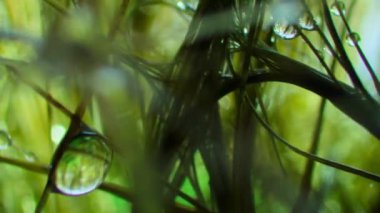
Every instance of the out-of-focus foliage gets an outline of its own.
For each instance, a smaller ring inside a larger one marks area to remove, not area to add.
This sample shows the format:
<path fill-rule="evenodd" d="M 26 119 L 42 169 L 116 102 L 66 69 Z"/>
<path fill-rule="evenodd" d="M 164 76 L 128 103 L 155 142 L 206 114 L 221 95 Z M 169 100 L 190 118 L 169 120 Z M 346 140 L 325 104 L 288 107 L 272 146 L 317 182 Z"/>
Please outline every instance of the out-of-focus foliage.
<path fill-rule="evenodd" d="M 336 59 L 316 31 L 302 31 L 286 18 L 286 27 L 277 30 L 288 32 L 293 28 L 303 33 L 294 38 L 281 39 L 281 35 L 273 33 L 280 19 L 290 15 L 298 22 L 300 13 L 305 12 L 303 7 L 291 5 L 296 1 L 247 1 L 167 0 L 2 0 L 0 6 L 0 212 L 32 212 L 37 207 L 48 179 L 48 170 L 38 173 L 33 165 L 39 168 L 50 165 L 54 155 L 70 125 L 71 119 L 64 111 L 75 112 L 82 102 L 86 105 L 82 119 L 91 129 L 107 138 L 109 147 L 113 150 L 113 161 L 103 186 L 85 195 L 71 197 L 51 192 L 44 207 L 44 212 L 162 212 L 161 210 L 177 212 L 220 212 L 233 210 L 265 212 L 313 211 L 324 212 L 379 212 L 380 186 L 378 182 L 317 163 L 312 164 L 311 178 L 306 177 L 307 164 L 312 162 L 280 143 L 276 134 L 269 132 L 256 116 L 265 120 L 276 133 L 301 150 L 375 174 L 380 174 L 380 145 L 361 115 L 353 120 L 348 100 L 340 109 L 332 96 L 322 105 L 325 92 L 317 93 L 324 86 L 310 81 L 302 89 L 302 80 L 265 80 L 249 84 L 250 76 L 289 69 L 294 67 L 280 67 L 278 61 L 265 61 L 267 52 L 258 53 L 254 48 L 268 48 L 319 71 L 345 91 L 371 100 L 365 92 L 378 101 L 375 81 L 367 71 L 357 50 L 345 41 L 347 30 L 338 15 L 332 17 L 347 54 L 365 89 L 361 90 L 352 80 L 344 65 L 331 65 Z M 370 53 L 368 59 L 378 69 L 378 43 L 372 43 L 371 35 L 378 27 L 368 28 L 367 18 L 362 16 L 367 11 L 379 11 L 380 7 L 376 0 L 344 1 L 347 19 L 352 29 L 360 35 L 364 53 Z M 328 28 L 320 1 L 301 1 L 308 6 L 322 32 L 328 35 Z M 228 81 L 239 82 L 227 95 L 221 92 Z M 6 159 L 15 159 L 19 162 L 27 162 L 27 166 L 16 166 Z M 350 85 L 349 89 L 330 79 L 335 78 Z M 320 116 L 324 118 L 320 130 L 315 130 Z M 254 17 L 257 8 L 264 12 L 262 17 Z M 335 74 L 327 73 L 321 58 Z M 309 147 L 315 140 L 318 146 L 314 151 Z M 310 182 L 310 189 L 303 188 L 305 180 Z M 318 54 L 312 51 L 307 41 L 313 44 Z M 300 197 L 306 190 L 307 195 L 304 201 Z M 296 205 L 300 200 L 304 202 L 303 208 Z M 333 37 L 327 36 L 327 41 L 333 43 Z M 332 6 L 335 1 L 329 0 L 327 5 Z M 250 185 L 239 185 L 239 180 Z M 243 198 L 248 195 L 249 205 Z M 257 26 L 258 32 L 250 30 Z M 380 114 L 368 115 L 376 118 Z M 262 25 L 257 23 L 262 18 Z"/>

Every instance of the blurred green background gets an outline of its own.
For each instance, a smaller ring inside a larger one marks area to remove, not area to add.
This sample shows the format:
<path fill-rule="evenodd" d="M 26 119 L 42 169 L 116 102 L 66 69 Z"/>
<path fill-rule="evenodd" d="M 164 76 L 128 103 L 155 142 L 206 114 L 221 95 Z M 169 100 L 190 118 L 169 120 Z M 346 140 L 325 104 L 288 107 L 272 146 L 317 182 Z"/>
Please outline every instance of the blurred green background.
<path fill-rule="evenodd" d="M 153 92 L 148 82 L 133 72 L 133 67 L 124 67 L 128 71 L 122 75 L 106 65 L 103 60 L 117 60 L 106 56 L 110 50 L 125 51 L 148 62 L 159 64 L 169 62 L 173 59 L 184 38 L 192 16 L 188 10 L 181 10 L 181 1 L 168 1 L 161 3 L 144 5 L 147 1 L 131 0 L 122 18 L 116 22 L 122 4 L 121 0 L 74 1 L 64 0 L 0 0 L 0 57 L 32 63 L 22 70 L 23 75 L 45 89 L 57 100 L 73 112 L 82 98 L 76 81 L 66 77 L 74 74 L 77 67 L 94 71 L 86 74 L 82 84 L 91 84 L 91 88 L 101 95 L 101 99 L 92 99 L 83 119 L 92 127 L 103 134 L 105 128 L 116 136 L 112 146 L 115 150 L 113 163 L 106 178 L 107 182 L 118 184 L 128 189 L 132 187 L 132 181 L 137 162 L 143 158 L 143 150 L 146 139 L 144 114 L 140 102 L 149 103 Z M 6 132 L 11 136 L 13 144 L 8 147 L 6 137 L 0 137 L 0 155 L 37 164 L 49 165 L 52 156 L 69 124 L 69 118 L 51 105 L 28 86 L 12 75 L 3 65 L 0 69 L 0 130 Z M 255 184 L 255 203 L 257 212 L 289 212 L 296 196 L 306 160 L 281 146 L 277 146 L 288 176 L 284 176 L 276 158 L 270 139 L 263 128 L 257 134 L 257 149 L 261 151 L 255 157 L 257 176 Z M 294 145 L 303 150 L 309 149 L 321 97 L 292 85 L 280 83 L 269 83 L 264 85 L 265 91 L 263 100 L 269 114 L 269 119 L 274 129 Z M 325 120 L 318 155 L 375 173 L 380 175 L 380 142 L 360 126 L 328 103 L 325 114 Z M 318 190 L 322 199 L 320 212 L 377 212 L 380 207 L 380 184 L 322 165 L 316 164 L 312 187 Z M 34 212 L 47 180 L 47 175 L 39 174 L 5 163 L 0 163 L 0 212 Z M 130 212 L 131 206 L 129 202 L 108 192 L 96 190 L 86 195 L 74 197 L 51 194 L 45 208 L 45 212 Z M 380 5 L 376 0 L 359 0 L 353 10 L 351 20 L 352 28 L 360 33 L 364 50 L 375 68 L 379 68 L 379 23 L 375 23 L 379 15 Z M 280 41 L 278 46 L 280 52 L 317 68 L 321 67 L 302 41 L 296 39 L 291 41 Z M 225 139 L 231 138 L 233 133 L 234 97 L 230 94 L 219 101 Z M 207 202 L 211 202 L 207 171 L 200 156 L 196 153 L 196 165 L 201 188 Z M 78 57 L 74 54 L 77 49 L 66 46 L 71 42 L 80 43 L 88 51 Z M 182 186 L 182 192 L 195 197 L 194 190 L 188 180 Z M 363 68 L 354 50 L 348 51 L 360 73 Z M 112 129 L 114 123 L 121 122 L 125 129 Z M 178 198 L 179 204 L 194 208 L 183 199 Z M 195 1 L 182 1 L 196 6 Z M 117 29 L 115 34 L 110 33 L 113 28 Z M 342 73 L 341 80 L 348 81 Z M 364 73 L 362 79 L 369 78 Z M 307 32 L 313 38 L 313 32 Z"/>

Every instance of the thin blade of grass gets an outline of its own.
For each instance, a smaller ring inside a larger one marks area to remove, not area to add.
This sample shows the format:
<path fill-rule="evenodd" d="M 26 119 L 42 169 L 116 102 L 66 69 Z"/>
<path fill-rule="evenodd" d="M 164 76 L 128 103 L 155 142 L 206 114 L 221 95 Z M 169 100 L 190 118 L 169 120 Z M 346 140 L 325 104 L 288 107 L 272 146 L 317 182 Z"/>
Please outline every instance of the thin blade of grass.
<path fill-rule="evenodd" d="M 376 174 L 366 171 L 362 170 L 346 165 L 330 160 L 317 156 L 301 150 L 296 147 L 292 145 L 287 141 L 276 133 L 269 124 L 264 121 L 259 115 L 256 111 L 252 103 L 251 104 L 252 112 L 253 112 L 258 120 L 266 130 L 270 132 L 273 136 L 277 138 L 279 142 L 280 142 L 284 145 L 289 149 L 298 154 L 310 160 L 318 162 L 327 166 L 332 167 L 345 172 L 366 178 L 373 181 L 380 182 L 380 176 Z"/>

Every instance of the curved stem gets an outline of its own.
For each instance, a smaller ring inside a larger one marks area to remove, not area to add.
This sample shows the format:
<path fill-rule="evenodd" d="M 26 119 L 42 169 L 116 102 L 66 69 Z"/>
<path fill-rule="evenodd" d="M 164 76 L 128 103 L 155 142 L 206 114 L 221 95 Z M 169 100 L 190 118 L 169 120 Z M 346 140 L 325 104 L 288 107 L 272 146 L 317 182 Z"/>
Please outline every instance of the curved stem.
<path fill-rule="evenodd" d="M 337 84 L 332 79 L 318 71 L 306 65 L 282 55 L 276 52 L 262 48 L 255 47 L 254 50 L 255 56 L 263 60 L 272 71 L 270 72 L 255 72 L 250 75 L 246 83 L 248 84 L 275 81 L 293 84 L 313 92 L 329 100 L 339 109 L 358 123 L 364 127 L 376 137 L 380 139 L 380 122 L 378 118 L 380 117 L 380 109 L 379 105 L 372 102 L 355 89 L 343 83 Z M 219 97 L 221 97 L 230 92 L 240 87 L 241 81 L 238 79 L 232 79 L 221 86 Z"/>
<path fill-rule="evenodd" d="M 267 123 L 259 116 L 251 102 L 250 103 L 250 104 L 252 111 L 258 120 L 267 131 L 268 131 L 275 137 L 284 145 L 289 149 L 298 154 L 306 158 L 337 169 L 340 170 L 369 179 L 378 182 L 380 182 L 380 176 L 376 174 L 375 174 L 362 170 L 346 165 L 317 156 L 301 150 L 296 147 L 292 145 L 274 131 L 268 123 Z"/>

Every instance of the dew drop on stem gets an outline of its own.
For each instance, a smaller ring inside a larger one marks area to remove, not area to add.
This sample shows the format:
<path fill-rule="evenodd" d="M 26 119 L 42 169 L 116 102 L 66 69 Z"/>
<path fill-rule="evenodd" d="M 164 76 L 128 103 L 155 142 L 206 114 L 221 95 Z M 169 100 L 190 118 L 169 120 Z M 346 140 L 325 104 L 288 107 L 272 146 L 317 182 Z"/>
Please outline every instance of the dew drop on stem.
<path fill-rule="evenodd" d="M 345 14 L 345 4 L 341 1 L 335 1 L 331 6 L 330 10 L 332 14 L 337 15 L 335 16 L 340 16 Z"/>
<path fill-rule="evenodd" d="M 299 18 L 299 20 L 298 24 L 300 28 L 304 30 L 311 31 L 315 30 L 315 23 L 313 19 L 309 14 L 305 13 L 304 15 Z"/>
<path fill-rule="evenodd" d="M 90 192 L 98 187 L 104 180 L 109 168 L 112 158 L 112 152 L 106 144 L 104 139 L 94 134 L 81 134 L 70 141 L 67 148 L 58 162 L 55 169 L 53 178 L 56 187 L 60 193 L 68 195 L 81 195 Z"/>
<path fill-rule="evenodd" d="M 186 12 L 193 13 L 195 10 L 195 8 L 191 5 L 188 3 L 186 3 L 182 1 L 178 1 L 176 4 L 176 7 L 180 10 Z"/>
<path fill-rule="evenodd" d="M 237 50 L 241 47 L 240 43 L 234 40 L 229 40 L 228 43 L 228 48 L 233 51 L 236 50 Z"/>
<path fill-rule="evenodd" d="M 354 32 L 350 33 L 352 34 L 347 34 L 345 39 L 346 39 L 347 44 L 350 46 L 354 47 L 356 42 L 357 44 L 361 39 L 360 35 L 358 33 Z"/>
<path fill-rule="evenodd" d="M 331 49 L 327 47 L 323 47 L 323 51 L 325 54 L 326 52 L 328 56 L 333 56 L 333 54 L 331 50 L 329 50 Z"/>
<path fill-rule="evenodd" d="M 39 159 L 38 158 L 35 153 L 34 153 L 30 151 L 23 151 L 23 155 L 25 160 L 29 162 L 35 162 Z"/>
<path fill-rule="evenodd" d="M 293 25 L 289 24 L 285 22 L 276 22 L 273 28 L 273 32 L 279 37 L 286 40 L 290 40 L 295 38 L 298 36 L 299 32 L 297 28 Z"/>

